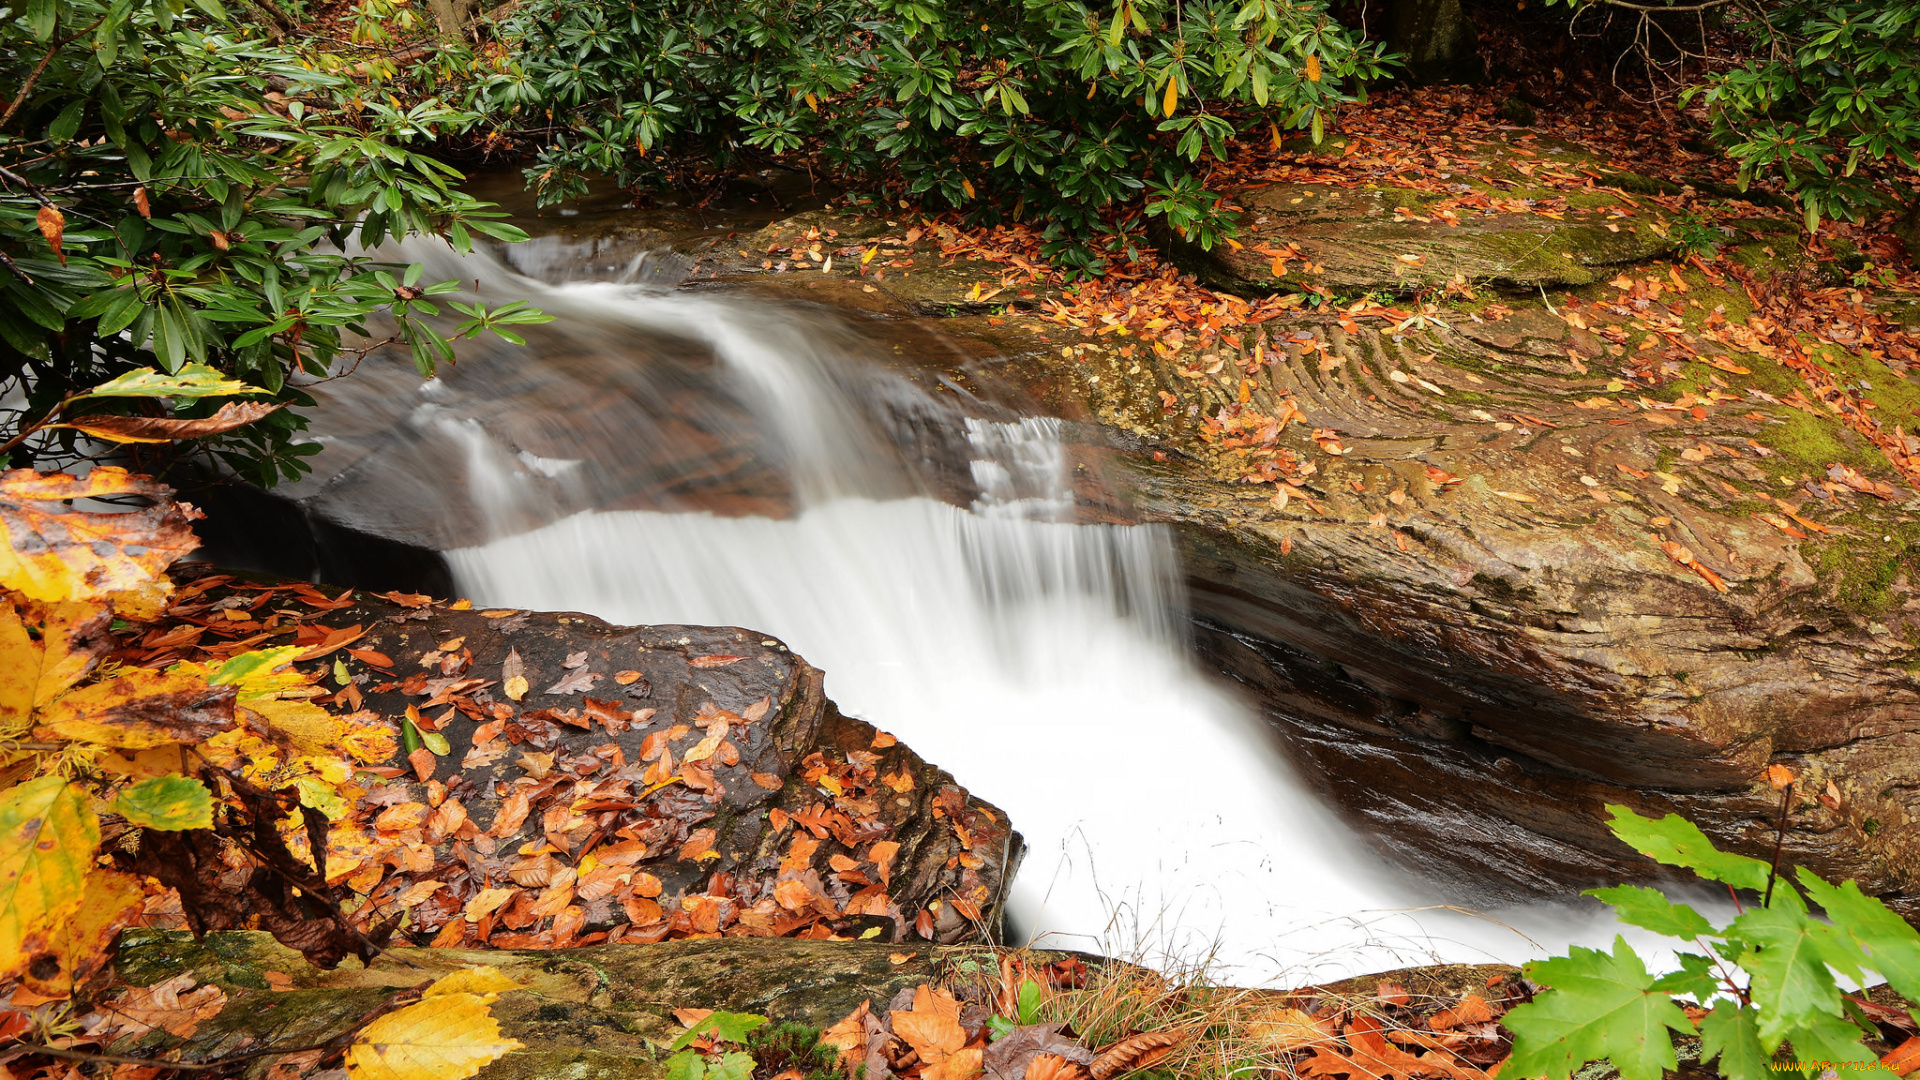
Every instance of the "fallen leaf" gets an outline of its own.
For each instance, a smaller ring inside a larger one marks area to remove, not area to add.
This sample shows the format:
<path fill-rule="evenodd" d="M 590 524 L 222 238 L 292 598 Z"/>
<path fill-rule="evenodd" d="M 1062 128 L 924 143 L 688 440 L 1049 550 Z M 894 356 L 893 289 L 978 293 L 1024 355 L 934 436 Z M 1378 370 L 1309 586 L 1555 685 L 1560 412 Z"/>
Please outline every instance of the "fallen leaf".
<path fill-rule="evenodd" d="M 1193 1033 L 1187 1029 L 1170 1029 L 1139 1034 L 1119 1041 L 1100 1051 L 1089 1069 L 1094 1080 L 1109 1080 L 1122 1074 L 1144 1070 L 1164 1058 Z"/>
<path fill-rule="evenodd" d="M 463 1080 L 523 1044 L 501 1034 L 499 1023 L 488 1008 L 488 998 L 472 993 L 433 993 L 431 989 L 423 1000 L 374 1020 L 358 1036 L 346 1054 L 353 1080 Z"/>
<path fill-rule="evenodd" d="M 210 984 L 193 989 L 195 981 L 193 972 L 184 972 L 169 979 L 147 987 L 132 987 L 113 1007 L 115 1030 L 137 1035 L 158 1027 L 180 1038 L 191 1038 L 200 1022 L 216 1017 L 228 999 L 219 987 Z"/>

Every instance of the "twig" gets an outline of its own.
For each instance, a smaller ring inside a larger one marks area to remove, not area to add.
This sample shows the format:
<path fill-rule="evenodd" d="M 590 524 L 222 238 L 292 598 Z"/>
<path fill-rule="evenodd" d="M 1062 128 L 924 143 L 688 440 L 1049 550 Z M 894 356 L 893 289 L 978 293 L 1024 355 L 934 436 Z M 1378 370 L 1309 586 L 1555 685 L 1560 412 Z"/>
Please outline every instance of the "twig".
<path fill-rule="evenodd" d="M 1763 907 L 1769 906 L 1778 874 L 1780 861 L 1783 849 L 1785 832 L 1791 807 L 1795 783 L 1790 781 L 1784 788 L 1780 815 L 1776 833 L 1776 842 L 1763 903 Z"/>
<path fill-rule="evenodd" d="M 4 128 L 24 102 L 39 78 L 60 49 L 91 32 L 105 21 L 106 15 L 102 16 L 87 27 L 63 39 L 56 40 L 49 47 L 23 84 L 21 88 L 4 113 L 0 115 L 0 130 Z"/>

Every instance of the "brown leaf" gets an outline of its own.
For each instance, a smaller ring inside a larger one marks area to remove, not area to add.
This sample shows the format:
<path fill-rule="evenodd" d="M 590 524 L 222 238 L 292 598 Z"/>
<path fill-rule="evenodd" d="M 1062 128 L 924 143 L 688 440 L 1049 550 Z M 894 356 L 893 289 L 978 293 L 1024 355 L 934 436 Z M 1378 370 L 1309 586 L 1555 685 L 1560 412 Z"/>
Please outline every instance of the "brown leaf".
<path fill-rule="evenodd" d="M 1036 1059 L 1043 1055 L 1050 1055 L 1081 1066 L 1092 1064 L 1096 1056 L 1092 1050 L 1061 1034 L 1061 1025 L 1036 1024 L 1015 1027 L 989 1045 L 981 1063 L 988 1075 L 996 1080 L 1022 1080 Z"/>
<path fill-rule="evenodd" d="M 1780 790 L 1795 782 L 1796 777 L 1793 771 L 1784 765 L 1776 763 L 1768 766 L 1765 775 L 1772 788 Z"/>
<path fill-rule="evenodd" d="M 571 693 L 591 691 L 595 681 L 603 676 L 587 671 L 584 667 L 571 671 L 552 686 L 542 692 L 549 695 L 573 694 Z"/>
<path fill-rule="evenodd" d="M 135 208 L 142 218 L 151 219 L 151 207 L 149 197 L 145 187 L 136 187 L 133 197 Z"/>
<path fill-rule="evenodd" d="M 1379 1004 L 1387 1006 L 1406 1006 L 1409 1002 L 1410 998 L 1406 988 L 1397 982 L 1387 981 L 1379 984 L 1376 988 L 1376 1000 Z"/>
<path fill-rule="evenodd" d="M 219 1014 L 227 999 L 225 993 L 217 986 L 207 985 L 194 989 L 195 978 L 192 972 L 184 972 L 165 981 L 146 987 L 132 987 L 112 1008 L 115 1030 L 138 1035 L 159 1026 L 179 1038 L 191 1038 L 200 1023 Z"/>
<path fill-rule="evenodd" d="M 78 418 L 55 426 L 75 429 L 115 443 L 163 443 L 175 440 L 203 437 L 227 432 L 250 424 L 280 409 L 283 405 L 260 402 L 229 402 L 221 407 L 213 416 L 199 419 L 180 419 L 101 415 Z"/>
<path fill-rule="evenodd" d="M 784 782 L 779 776 L 762 772 L 751 772 L 751 780 L 758 786 L 769 791 L 777 791 L 783 788 Z"/>
<path fill-rule="evenodd" d="M 1191 1035 L 1188 1029 L 1170 1029 L 1139 1034 L 1119 1041 L 1100 1051 L 1090 1068 L 1094 1080 L 1108 1080 L 1119 1075 L 1144 1069 L 1166 1057 L 1176 1047 Z"/>
<path fill-rule="evenodd" d="M 745 659 L 744 657 L 723 654 L 698 657 L 691 660 L 690 665 L 696 668 L 714 668 L 731 665 Z"/>
<path fill-rule="evenodd" d="M 984 1051 L 981 1047 L 971 1047 L 958 1050 L 944 1060 L 923 1070 L 921 1074 L 922 1080 L 972 1080 L 982 1073 L 981 1063 Z"/>
<path fill-rule="evenodd" d="M 517 790 L 503 801 L 488 832 L 490 836 L 502 839 L 517 833 L 530 813 L 530 802 L 525 790 Z"/>
<path fill-rule="evenodd" d="M 1080 1066 L 1054 1054 L 1040 1054 L 1033 1058 L 1023 1075 L 1025 1080 L 1071 1080 L 1084 1074 Z"/>

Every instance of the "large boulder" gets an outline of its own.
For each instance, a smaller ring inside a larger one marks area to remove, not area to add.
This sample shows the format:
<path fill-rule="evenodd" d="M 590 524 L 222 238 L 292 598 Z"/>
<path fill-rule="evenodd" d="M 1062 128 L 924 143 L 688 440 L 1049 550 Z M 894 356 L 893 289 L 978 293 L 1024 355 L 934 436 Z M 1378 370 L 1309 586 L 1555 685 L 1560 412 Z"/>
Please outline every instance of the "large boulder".
<path fill-rule="evenodd" d="M 403 939 L 446 946 L 548 947 L 700 936 L 861 936 L 886 941 L 969 941 L 993 938 L 1023 843 L 1002 812 L 968 794 L 953 778 L 870 725 L 841 715 L 822 691 L 822 674 L 776 640 L 743 629 L 680 626 L 616 627 L 584 615 L 472 609 L 407 594 L 331 596 L 303 583 L 253 581 L 208 573 L 197 578 L 170 615 L 174 627 L 134 658 L 144 662 L 274 644 L 311 644 L 301 665 L 317 667 L 333 691 L 322 704 L 396 730 L 410 716 L 433 745 L 381 768 L 385 781 L 344 787 L 350 809 L 329 831 L 328 881 L 360 897 L 372 924 L 404 910 Z"/>

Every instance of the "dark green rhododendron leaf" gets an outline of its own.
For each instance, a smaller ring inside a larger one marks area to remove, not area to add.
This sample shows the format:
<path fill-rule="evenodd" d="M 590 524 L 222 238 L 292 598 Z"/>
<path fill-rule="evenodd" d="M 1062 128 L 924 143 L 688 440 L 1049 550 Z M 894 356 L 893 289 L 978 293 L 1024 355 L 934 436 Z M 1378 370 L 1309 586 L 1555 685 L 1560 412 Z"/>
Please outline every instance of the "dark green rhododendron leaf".
<path fill-rule="evenodd" d="M 1661 1080 L 1664 1070 L 1676 1068 L 1677 1059 L 1668 1030 L 1693 1034 L 1693 1026 L 1667 993 L 1654 988 L 1654 978 L 1623 938 L 1616 937 L 1612 954 L 1575 946 L 1568 955 L 1526 965 L 1527 977 L 1551 988 L 1533 1000 L 1508 1012 L 1501 1022 L 1516 1035 L 1513 1054 L 1502 1074 L 1565 1080 L 1587 1061 L 1610 1060 L 1625 1080 Z"/>

